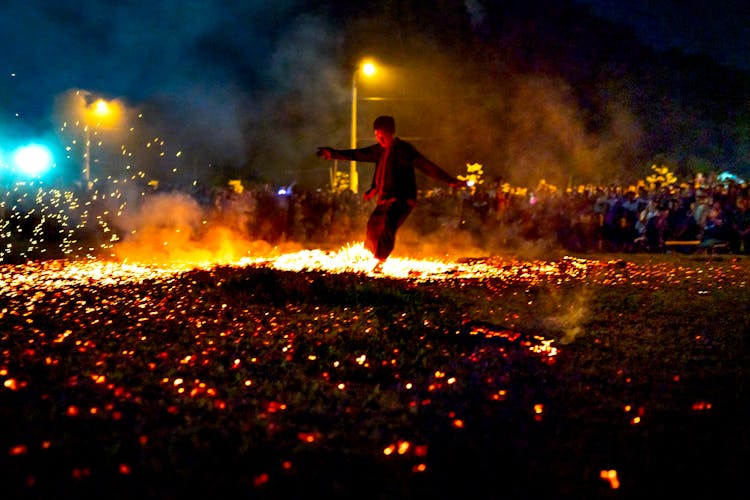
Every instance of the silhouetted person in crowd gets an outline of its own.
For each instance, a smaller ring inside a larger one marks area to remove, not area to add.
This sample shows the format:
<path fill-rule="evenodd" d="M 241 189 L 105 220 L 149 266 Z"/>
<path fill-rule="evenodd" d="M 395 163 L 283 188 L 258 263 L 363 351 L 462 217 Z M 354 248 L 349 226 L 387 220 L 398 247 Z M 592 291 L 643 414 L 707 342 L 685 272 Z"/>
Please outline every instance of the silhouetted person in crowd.
<path fill-rule="evenodd" d="M 363 195 L 366 202 L 376 197 L 377 204 L 368 220 L 366 233 L 365 246 L 378 261 L 373 271 L 380 272 L 383 264 L 393 250 L 397 231 L 407 218 L 416 204 L 417 192 L 415 168 L 435 179 L 445 182 L 455 188 L 466 186 L 466 183 L 449 174 L 425 157 L 411 144 L 395 136 L 395 119 L 390 116 L 380 116 L 374 120 L 373 126 L 377 143 L 367 147 L 355 149 L 339 150 L 328 147 L 319 147 L 317 154 L 322 158 L 376 163 L 376 167 L 371 186 Z"/>
<path fill-rule="evenodd" d="M 734 253 L 750 254 L 750 203 L 746 197 L 738 197 L 736 203 L 736 209 L 732 214 L 732 236 L 730 240 L 730 250 Z"/>

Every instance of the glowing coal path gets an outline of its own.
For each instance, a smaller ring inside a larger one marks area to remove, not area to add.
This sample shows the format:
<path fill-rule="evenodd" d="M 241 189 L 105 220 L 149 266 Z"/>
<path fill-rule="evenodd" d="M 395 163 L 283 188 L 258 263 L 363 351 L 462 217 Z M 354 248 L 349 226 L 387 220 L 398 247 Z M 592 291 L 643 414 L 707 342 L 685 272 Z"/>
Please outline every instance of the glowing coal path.
<path fill-rule="evenodd" d="M 564 275 L 568 278 L 581 278 L 586 272 L 590 262 L 583 259 L 566 258 L 559 262 L 538 261 L 530 262 L 514 262 L 491 258 L 454 260 L 395 258 L 389 258 L 384 264 L 382 273 L 373 273 L 372 270 L 376 262 L 360 243 L 343 247 L 339 251 L 328 252 L 317 250 L 308 250 L 282 255 L 272 259 L 259 259 L 251 263 L 266 265 L 279 270 L 292 271 L 321 271 L 331 273 L 353 272 L 385 277 L 418 281 L 457 279 L 482 279 L 493 278 L 535 281 L 541 279 L 560 278 Z"/>
<path fill-rule="evenodd" d="M 235 261 L 216 259 L 205 260 L 205 254 L 195 253 L 195 258 L 156 263 L 130 262 L 95 259 L 68 261 L 59 260 L 32 262 L 26 264 L 0 266 L 0 294 L 25 303 L 43 300 L 46 293 L 61 290 L 73 295 L 81 288 L 92 290 L 145 283 L 155 286 L 169 286 L 183 274 L 198 269 L 210 270 L 221 266 L 240 269 L 248 267 L 264 267 L 291 272 L 355 273 L 374 279 L 383 278 L 408 280 L 414 282 L 441 281 L 479 281 L 491 279 L 508 285 L 521 282 L 530 285 L 542 283 L 557 285 L 570 280 L 582 280 L 588 273 L 589 266 L 599 266 L 597 262 L 567 257 L 559 261 L 504 261 L 497 259 L 466 259 L 459 261 L 395 258 L 388 259 L 381 273 L 372 273 L 375 261 L 359 242 L 333 251 L 307 250 L 262 257 L 243 257 Z M 502 329 L 500 333 L 486 328 L 468 328 L 470 336 L 479 335 L 484 338 L 506 336 L 508 332 Z M 548 339 L 536 338 L 533 344 L 550 356 L 555 355 Z"/>
<path fill-rule="evenodd" d="M 515 282 L 526 281 L 533 283 L 542 280 L 556 281 L 581 278 L 586 275 L 589 267 L 599 263 L 582 259 L 566 258 L 558 262 L 538 261 L 513 262 L 494 259 L 475 259 L 463 261 L 451 261 L 392 258 L 387 261 L 382 272 L 376 275 L 371 272 L 375 261 L 360 243 L 343 247 L 337 251 L 305 250 L 268 257 L 243 257 L 236 261 L 183 260 L 157 263 L 112 261 L 101 259 L 89 259 L 73 261 L 60 260 L 31 262 L 24 264 L 0 266 L 0 293 L 13 295 L 32 289 L 60 289 L 84 286 L 94 287 L 141 283 L 146 281 L 161 282 L 173 279 L 185 272 L 195 269 L 209 269 L 216 266 L 233 266 L 237 267 L 256 266 L 273 268 L 277 270 L 299 272 L 319 271 L 329 273 L 361 273 L 373 277 L 382 277 L 420 281 L 456 279 L 480 279 L 497 278 Z"/>
<path fill-rule="evenodd" d="M 746 283 L 739 263 L 732 262 L 711 264 L 709 269 L 666 261 L 643 264 L 620 261 L 606 261 L 565 256 L 556 260 L 540 260 L 493 257 L 449 260 L 392 257 L 385 263 L 382 273 L 372 273 L 375 261 L 359 242 L 330 251 L 318 249 L 283 252 L 267 250 L 256 256 L 221 258 L 199 252 L 181 254 L 180 258 L 156 259 L 150 262 L 122 258 L 118 259 L 93 258 L 73 260 L 30 261 L 24 264 L 0 264 L 0 294 L 17 295 L 29 290 L 45 290 L 87 287 L 113 286 L 146 282 L 161 283 L 178 278 L 181 274 L 198 269 L 207 270 L 221 266 L 241 268 L 250 267 L 263 267 L 292 272 L 354 273 L 373 278 L 403 279 L 417 282 L 463 280 L 490 280 L 494 283 L 559 286 L 565 283 L 612 285 L 635 285 L 656 280 L 665 285 L 691 282 L 699 292 L 714 287 L 745 287 Z"/>

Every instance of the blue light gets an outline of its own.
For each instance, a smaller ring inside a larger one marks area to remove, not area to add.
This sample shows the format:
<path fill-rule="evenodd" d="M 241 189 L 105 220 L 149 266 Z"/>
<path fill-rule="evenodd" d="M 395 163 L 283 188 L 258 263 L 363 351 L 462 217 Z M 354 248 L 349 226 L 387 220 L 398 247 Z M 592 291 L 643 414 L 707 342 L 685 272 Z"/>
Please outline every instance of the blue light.
<path fill-rule="evenodd" d="M 287 186 L 283 186 L 277 189 L 277 195 L 282 196 L 289 196 L 292 194 L 292 190 L 294 183 L 291 184 Z"/>
<path fill-rule="evenodd" d="M 52 165 L 52 156 L 48 148 L 39 144 L 29 144 L 16 150 L 13 157 L 16 168 L 23 174 L 30 177 L 36 177 L 45 173 Z"/>

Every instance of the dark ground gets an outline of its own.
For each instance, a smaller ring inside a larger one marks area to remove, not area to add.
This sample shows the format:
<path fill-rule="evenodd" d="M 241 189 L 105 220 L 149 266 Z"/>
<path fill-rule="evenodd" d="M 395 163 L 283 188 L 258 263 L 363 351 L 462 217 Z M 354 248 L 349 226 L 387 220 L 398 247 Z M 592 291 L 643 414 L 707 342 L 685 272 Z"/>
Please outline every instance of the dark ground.
<path fill-rule="evenodd" d="M 420 282 L 355 274 L 293 273 L 258 267 L 195 270 L 172 278 L 117 284 L 80 280 L 61 287 L 45 282 L 15 289 L 4 287 L 0 300 L 0 426 L 0 472 L 7 498 L 182 498 L 188 495 L 243 498 L 556 498 L 744 498 L 748 459 L 748 334 L 750 306 L 748 262 L 741 258 L 693 258 L 674 256 L 627 256 L 627 260 L 592 261 L 577 271 L 561 263 L 554 272 L 540 273 L 529 263 L 495 262 L 507 271 L 504 278 L 448 279 Z"/>

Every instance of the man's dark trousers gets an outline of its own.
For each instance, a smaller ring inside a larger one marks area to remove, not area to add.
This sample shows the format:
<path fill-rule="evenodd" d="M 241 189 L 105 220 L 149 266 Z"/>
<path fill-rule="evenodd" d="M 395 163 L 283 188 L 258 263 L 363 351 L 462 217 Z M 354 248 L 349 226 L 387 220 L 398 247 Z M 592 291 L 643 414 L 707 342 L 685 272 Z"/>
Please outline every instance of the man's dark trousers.
<path fill-rule="evenodd" d="M 393 200 L 378 203 L 368 219 L 365 246 L 378 260 L 386 260 L 394 249 L 396 232 L 408 217 L 414 207 L 413 203 L 405 200 Z"/>

